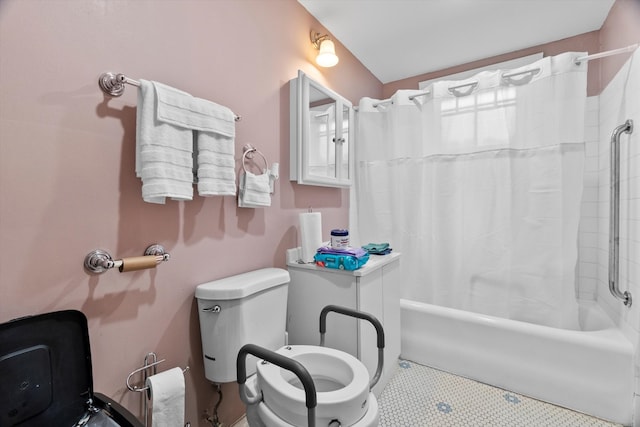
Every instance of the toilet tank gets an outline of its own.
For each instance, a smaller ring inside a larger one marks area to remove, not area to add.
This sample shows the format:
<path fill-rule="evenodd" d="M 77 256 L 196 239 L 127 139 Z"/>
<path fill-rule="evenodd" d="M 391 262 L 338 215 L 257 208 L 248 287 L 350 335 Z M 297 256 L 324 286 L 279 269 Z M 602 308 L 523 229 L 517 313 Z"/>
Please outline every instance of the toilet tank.
<path fill-rule="evenodd" d="M 274 351 L 285 344 L 287 293 L 288 284 L 290 279 L 288 271 L 277 268 L 265 268 L 197 285 L 195 295 L 197 301 L 206 378 L 215 383 L 223 383 L 236 381 L 236 360 L 238 352 L 243 345 L 252 343 Z M 251 355 L 247 361 L 247 375 L 252 374 L 255 370 L 255 358 Z"/>

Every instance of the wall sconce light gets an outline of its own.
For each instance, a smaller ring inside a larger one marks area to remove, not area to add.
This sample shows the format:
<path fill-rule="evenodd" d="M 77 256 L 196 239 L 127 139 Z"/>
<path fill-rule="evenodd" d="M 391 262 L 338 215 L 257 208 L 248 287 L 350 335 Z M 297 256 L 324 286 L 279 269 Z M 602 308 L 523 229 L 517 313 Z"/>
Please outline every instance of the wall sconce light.
<path fill-rule="evenodd" d="M 328 35 L 322 35 L 312 30 L 310 34 L 311 41 L 315 48 L 319 50 L 319 52 L 316 58 L 316 62 L 319 66 L 326 67 L 332 67 L 336 65 L 339 61 L 339 59 L 335 53 L 335 48 L 334 43 L 330 40 Z"/>

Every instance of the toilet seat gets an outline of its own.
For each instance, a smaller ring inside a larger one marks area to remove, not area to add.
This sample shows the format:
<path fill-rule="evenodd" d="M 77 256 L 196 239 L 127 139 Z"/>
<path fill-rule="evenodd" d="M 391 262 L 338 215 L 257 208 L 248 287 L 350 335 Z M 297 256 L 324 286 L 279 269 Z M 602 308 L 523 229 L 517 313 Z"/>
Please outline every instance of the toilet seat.
<path fill-rule="evenodd" d="M 307 369 L 313 378 L 317 393 L 316 419 L 319 426 L 327 425 L 334 420 L 339 420 L 342 426 L 366 426 L 378 417 L 377 403 L 373 395 L 369 390 L 369 374 L 365 366 L 358 359 L 347 353 L 330 348 L 306 345 L 295 345 L 280 348 L 277 353 L 298 361 Z M 283 426 L 294 426 L 307 425 L 307 409 L 305 405 L 305 393 L 295 374 L 274 364 L 261 362 L 257 365 L 256 386 L 262 391 L 263 401 L 258 407 L 258 411 L 266 425 Z M 276 419 L 285 424 L 276 424 Z M 273 424 L 266 424 L 270 419 Z M 361 424 L 360 420 L 368 423 Z"/>

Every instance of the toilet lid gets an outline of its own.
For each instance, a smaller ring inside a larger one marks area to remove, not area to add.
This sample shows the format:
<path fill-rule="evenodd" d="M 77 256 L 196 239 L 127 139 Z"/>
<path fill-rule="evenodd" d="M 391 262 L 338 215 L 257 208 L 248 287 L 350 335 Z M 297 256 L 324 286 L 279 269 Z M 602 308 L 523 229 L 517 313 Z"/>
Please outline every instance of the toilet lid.
<path fill-rule="evenodd" d="M 75 425 L 81 418 L 86 425 L 115 426 L 142 426 L 128 411 L 101 395 L 94 395 L 93 386 L 91 356 L 87 320 L 82 312 L 75 310 L 65 310 L 21 318 L 0 324 L 0 426 L 20 425 L 20 427 L 66 425 Z M 93 410 L 89 411 L 88 401 L 91 401 Z"/>
<path fill-rule="evenodd" d="M 92 396 L 92 374 L 87 320 L 83 313 L 73 310 L 69 310 L 22 318 L 0 325 L 0 379 L 0 425 L 13 425 L 36 417 L 44 425 L 54 425 L 63 420 L 77 420 L 85 413 L 85 401 Z"/>

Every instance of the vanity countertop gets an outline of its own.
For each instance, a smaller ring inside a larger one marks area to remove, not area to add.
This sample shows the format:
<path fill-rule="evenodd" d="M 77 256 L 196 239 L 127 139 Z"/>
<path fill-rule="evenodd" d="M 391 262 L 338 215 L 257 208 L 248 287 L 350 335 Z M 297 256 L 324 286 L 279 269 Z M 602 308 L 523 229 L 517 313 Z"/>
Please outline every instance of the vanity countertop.
<path fill-rule="evenodd" d="M 384 255 L 370 255 L 368 262 L 362 267 L 356 270 L 344 270 L 322 267 L 318 266 L 314 263 L 300 263 L 293 261 L 287 262 L 288 268 L 295 268 L 327 272 L 339 274 L 344 274 L 356 276 L 364 276 L 375 271 L 380 268 L 398 259 L 402 255 L 398 252 L 391 252 L 390 254 Z"/>

